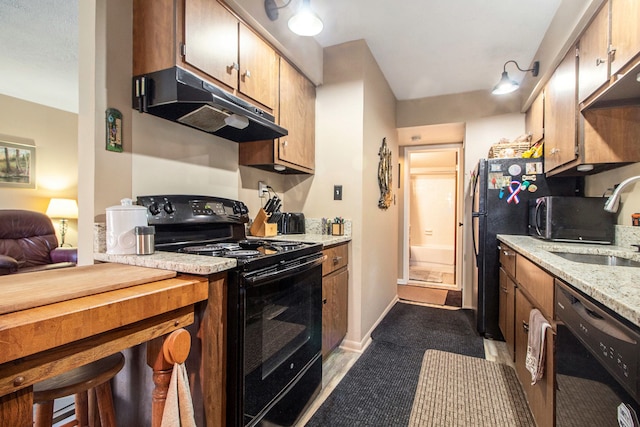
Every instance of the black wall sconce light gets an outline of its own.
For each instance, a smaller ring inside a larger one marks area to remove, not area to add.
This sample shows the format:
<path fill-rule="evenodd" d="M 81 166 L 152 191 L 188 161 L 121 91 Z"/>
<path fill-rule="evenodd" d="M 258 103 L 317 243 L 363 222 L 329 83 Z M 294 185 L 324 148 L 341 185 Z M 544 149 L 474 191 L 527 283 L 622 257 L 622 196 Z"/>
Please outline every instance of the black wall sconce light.
<path fill-rule="evenodd" d="M 297 13 L 290 18 L 288 22 L 288 26 L 293 33 L 303 36 L 313 36 L 319 34 L 323 28 L 323 22 L 315 12 L 313 12 L 310 6 L 310 0 L 302 0 L 302 4 Z M 277 20 L 279 16 L 279 10 L 288 6 L 292 0 L 289 0 L 281 6 L 277 6 L 274 0 L 265 0 L 264 5 L 266 14 L 271 21 Z"/>
<path fill-rule="evenodd" d="M 498 95 L 510 93 L 518 89 L 519 83 L 513 80 L 511 80 L 506 71 L 507 64 L 512 63 L 516 66 L 519 71 L 526 72 L 531 71 L 533 76 L 538 77 L 540 62 L 535 60 L 531 69 L 521 69 L 515 60 L 510 60 L 504 63 L 502 75 L 500 81 L 495 86 L 491 92 Z"/>

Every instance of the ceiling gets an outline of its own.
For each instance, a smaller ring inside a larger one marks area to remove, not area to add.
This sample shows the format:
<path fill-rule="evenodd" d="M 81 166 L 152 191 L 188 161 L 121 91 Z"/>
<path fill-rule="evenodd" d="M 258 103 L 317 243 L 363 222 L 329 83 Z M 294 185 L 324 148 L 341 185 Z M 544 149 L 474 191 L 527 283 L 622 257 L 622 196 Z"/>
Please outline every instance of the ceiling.
<path fill-rule="evenodd" d="M 522 68 L 528 68 L 559 5 L 561 0 L 524 1 L 520 0 L 404 0 L 397 2 L 386 0 L 313 0 L 310 5 L 324 21 L 324 30 L 314 39 L 323 47 L 359 39 L 366 41 L 397 99 L 404 100 L 487 89 L 499 81 L 504 62 L 516 59 Z M 78 110 L 78 0 L 0 0 L 0 76 L 0 93 L 74 112 Z M 517 81 L 525 76 L 510 65 L 507 72 Z M 299 0 L 293 0 L 288 9 L 296 8 Z M 275 0 L 280 6 L 284 0 Z"/>

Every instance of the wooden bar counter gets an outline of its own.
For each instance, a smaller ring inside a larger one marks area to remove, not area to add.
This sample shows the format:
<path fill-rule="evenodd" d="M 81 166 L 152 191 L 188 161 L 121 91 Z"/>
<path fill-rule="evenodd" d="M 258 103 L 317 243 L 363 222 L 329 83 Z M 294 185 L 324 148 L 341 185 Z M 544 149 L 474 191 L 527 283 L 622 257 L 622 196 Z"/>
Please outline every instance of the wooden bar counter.
<path fill-rule="evenodd" d="M 98 264 L 71 268 L 30 273 L 0 276 L 0 425 L 32 427 L 33 384 L 90 362 L 164 335 L 194 322 L 194 304 L 208 299 L 209 283 L 206 277 L 180 275 L 172 271 L 117 264 Z"/>

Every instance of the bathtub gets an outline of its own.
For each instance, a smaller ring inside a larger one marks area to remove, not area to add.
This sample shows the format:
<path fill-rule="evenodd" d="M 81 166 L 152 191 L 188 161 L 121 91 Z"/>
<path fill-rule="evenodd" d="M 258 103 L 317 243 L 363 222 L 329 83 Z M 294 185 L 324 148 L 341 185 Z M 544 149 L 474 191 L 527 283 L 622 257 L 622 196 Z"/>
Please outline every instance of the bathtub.
<path fill-rule="evenodd" d="M 410 264 L 413 265 L 435 264 L 448 265 L 454 265 L 454 247 L 449 245 L 426 245 L 416 246 L 412 245 L 410 248 Z"/>

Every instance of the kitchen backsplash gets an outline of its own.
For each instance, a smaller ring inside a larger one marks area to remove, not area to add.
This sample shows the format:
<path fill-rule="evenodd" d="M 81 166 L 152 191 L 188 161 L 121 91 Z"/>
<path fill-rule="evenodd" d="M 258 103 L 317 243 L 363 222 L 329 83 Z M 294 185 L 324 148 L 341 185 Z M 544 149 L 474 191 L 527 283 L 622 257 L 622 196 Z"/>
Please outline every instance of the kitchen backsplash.
<path fill-rule="evenodd" d="M 305 230 L 306 234 L 328 234 L 325 232 L 323 233 L 323 225 L 322 227 L 323 222 L 322 218 L 305 218 Z M 352 233 L 352 221 L 345 218 L 344 223 L 344 235 L 350 236 Z"/>
<path fill-rule="evenodd" d="M 615 239 L 616 245 L 622 247 L 627 248 L 634 249 L 636 248 L 630 245 L 640 245 L 640 227 L 636 226 L 615 225 Z"/>

